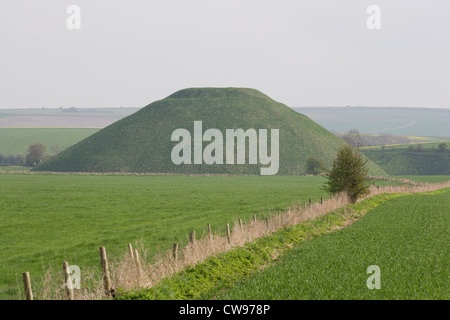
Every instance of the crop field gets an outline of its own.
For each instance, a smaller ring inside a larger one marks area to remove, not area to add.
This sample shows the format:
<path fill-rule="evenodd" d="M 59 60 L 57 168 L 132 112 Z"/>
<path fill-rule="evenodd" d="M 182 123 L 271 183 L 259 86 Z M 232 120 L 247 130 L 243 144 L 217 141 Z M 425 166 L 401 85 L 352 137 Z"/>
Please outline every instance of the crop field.
<path fill-rule="evenodd" d="M 112 123 L 137 111 L 139 108 L 124 108 L 119 108 L 42 108 L 20 109 L 0 109 L 0 128 L 85 128 L 98 127 L 102 128 Z"/>
<path fill-rule="evenodd" d="M 406 175 L 404 176 L 397 176 L 394 178 L 406 179 L 421 183 L 436 183 L 450 181 L 450 175 L 436 175 L 430 176 L 410 175 Z"/>
<path fill-rule="evenodd" d="M 173 243 L 186 244 L 190 230 L 195 230 L 198 238 L 205 236 L 207 223 L 211 224 L 213 230 L 224 234 L 226 223 L 234 223 L 240 218 L 247 223 L 254 214 L 261 218 L 285 210 L 292 204 L 302 204 L 310 198 L 315 202 L 326 195 L 321 189 L 324 178 L 311 176 L 307 177 L 211 176 L 116 175 L 54 174 L 24 174 L 3 172 L 0 176 L 0 241 L 2 248 L 0 255 L 0 299 L 16 299 L 23 286 L 21 282 L 21 272 L 29 271 L 33 280 L 33 288 L 37 292 L 42 289 L 42 279 L 50 267 L 58 269 L 64 259 L 82 269 L 99 267 L 98 246 L 105 246 L 111 258 L 121 255 L 126 251 L 127 242 L 148 250 L 148 257 L 171 247 Z M 450 180 L 448 176 L 435 177 L 405 177 L 421 181 L 440 182 Z M 394 181 L 371 181 L 379 185 L 397 185 L 402 184 Z"/>
<path fill-rule="evenodd" d="M 224 231 L 226 223 L 232 223 L 241 218 L 247 222 L 253 214 L 263 217 L 280 210 L 284 210 L 293 203 L 302 203 L 310 198 L 316 200 L 326 195 L 321 189 L 324 177 L 291 177 L 175 176 L 68 175 L 30 174 L 5 174 L 0 174 L 0 241 L 2 248 L 0 255 L 0 299 L 15 298 L 18 289 L 22 288 L 21 273 L 28 271 L 36 282 L 51 265 L 59 268 L 63 260 L 82 267 L 99 265 L 98 246 L 105 246 L 111 255 L 119 255 L 126 251 L 127 243 L 142 242 L 149 251 L 149 255 L 169 248 L 174 242 L 187 243 L 189 231 L 194 230 L 201 236 L 209 222 L 214 230 Z"/>
<path fill-rule="evenodd" d="M 43 143 L 46 147 L 45 154 L 52 155 L 65 149 L 91 135 L 101 129 L 98 128 L 0 128 L 0 153 L 4 155 L 11 154 L 19 154 L 26 155 L 30 145 L 34 143 Z"/>
<path fill-rule="evenodd" d="M 369 146 L 361 147 L 362 151 L 367 150 L 373 150 L 392 149 L 407 149 L 412 146 L 416 146 L 420 144 L 424 149 L 438 149 L 439 145 L 443 143 L 450 145 L 450 140 L 449 140 L 444 139 L 440 141 L 436 141 L 428 142 L 430 141 L 419 142 L 404 144 L 397 144 L 380 146 Z M 421 139 L 426 139 L 428 138 L 426 137 L 410 137 L 416 139 L 423 138 Z M 427 139 L 432 139 L 433 138 L 429 138 Z"/>
<path fill-rule="evenodd" d="M 219 295 L 218 299 L 446 299 L 450 299 L 448 264 L 448 242 L 450 202 L 450 189 L 446 189 L 425 194 L 418 194 L 396 197 L 385 202 L 370 211 L 360 219 L 346 228 L 304 242 L 279 258 L 277 262 L 251 276 L 246 280 L 240 282 L 228 291 Z M 380 289 L 367 289 L 367 280 L 372 273 L 367 273 L 367 267 L 377 265 L 380 270 Z"/>
<path fill-rule="evenodd" d="M 411 151 L 405 148 L 390 148 L 385 150 L 369 149 L 361 150 L 364 155 L 374 162 L 391 175 L 446 175 L 450 174 L 450 151 L 448 150 L 442 152 L 430 149 L 425 149 L 421 152 Z"/>

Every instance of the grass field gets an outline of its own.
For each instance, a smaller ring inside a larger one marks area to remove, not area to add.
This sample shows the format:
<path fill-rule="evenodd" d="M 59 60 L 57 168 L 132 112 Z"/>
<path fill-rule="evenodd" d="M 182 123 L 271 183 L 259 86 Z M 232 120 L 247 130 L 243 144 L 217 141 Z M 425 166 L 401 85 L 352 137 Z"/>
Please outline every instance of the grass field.
<path fill-rule="evenodd" d="M 296 203 L 301 204 L 309 199 L 318 200 L 326 194 L 320 190 L 325 178 L 319 177 L 292 177 L 174 176 L 105 175 L 88 175 L 14 174 L 2 173 L 0 177 L 0 242 L 2 246 L 0 253 L 0 299 L 17 298 L 17 291 L 22 291 L 21 272 L 30 271 L 36 293 L 41 289 L 41 278 L 50 266 L 59 268 L 64 259 L 83 268 L 99 267 L 98 246 L 106 246 L 109 255 L 118 256 L 125 252 L 127 243 L 142 243 L 149 252 L 150 256 L 159 251 L 169 249 L 174 242 L 187 244 L 189 231 L 195 230 L 198 236 L 204 235 L 207 223 L 211 223 L 213 230 L 224 232 L 226 223 L 232 223 L 241 217 L 246 223 L 254 213 L 261 218 Z M 432 181 L 447 181 L 450 177 L 432 177 Z M 377 185 L 398 184 L 394 182 L 376 181 Z M 430 177 L 412 177 L 420 181 L 430 181 Z"/>
<path fill-rule="evenodd" d="M 0 166 L 0 173 L 7 173 L 12 172 L 16 173 L 20 172 L 21 173 L 25 173 L 30 172 L 31 167 L 17 166 Z"/>
<path fill-rule="evenodd" d="M 46 147 L 46 154 L 51 155 L 63 150 L 91 135 L 99 130 L 98 128 L 0 128 L 0 153 L 5 155 L 10 154 L 21 154 L 26 155 L 30 145 L 34 143 L 43 143 Z"/>
<path fill-rule="evenodd" d="M 425 149 L 420 152 L 414 151 L 410 151 L 406 148 L 389 148 L 384 150 L 378 149 L 364 149 L 360 151 L 387 172 L 389 175 L 450 175 L 450 151 L 440 152 L 434 151 L 430 149 Z"/>
<path fill-rule="evenodd" d="M 39 279 L 50 265 L 59 267 L 64 259 L 82 267 L 99 265 L 98 246 L 105 246 L 111 255 L 125 253 L 127 243 L 142 240 L 152 254 L 161 249 L 167 249 L 175 242 L 187 243 L 188 232 L 195 229 L 199 236 L 205 230 L 207 223 L 211 223 L 213 229 L 225 229 L 225 224 L 240 218 L 247 222 L 254 213 L 260 217 L 278 210 L 283 210 L 293 203 L 302 203 L 310 198 L 317 200 L 326 195 L 320 188 L 325 178 L 317 177 L 261 177 L 199 176 L 195 177 L 181 176 L 119 176 L 16 174 L 0 174 L 0 242 L 2 246 L 0 253 L 0 299 L 11 298 L 21 287 L 21 273 L 28 270 L 34 280 Z"/>
<path fill-rule="evenodd" d="M 450 146 L 450 140 L 445 140 L 444 138 L 444 140 L 436 142 L 436 141 L 429 142 L 429 141 L 420 142 L 405 144 L 401 144 L 385 145 L 384 148 L 387 149 L 408 149 L 412 144 L 412 146 L 416 146 L 420 144 L 424 149 L 429 149 L 433 148 L 438 149 L 439 145 L 443 143 L 448 144 L 446 145 Z M 361 149 L 362 151 L 367 150 L 382 150 L 383 146 L 379 145 L 381 146 L 370 146 L 362 147 Z M 427 139 L 432 139 L 434 138 L 426 137 L 412 137 L 410 138 L 420 139 L 418 138 Z"/>
<path fill-rule="evenodd" d="M 407 179 L 418 182 L 423 183 L 436 183 L 450 181 L 450 175 L 436 175 L 430 176 L 410 175 L 406 175 L 404 176 L 396 176 L 393 178 L 400 178 Z"/>
<path fill-rule="evenodd" d="M 281 257 L 277 262 L 239 283 L 230 290 L 219 295 L 218 299 L 408 299 L 450 299 L 450 292 L 448 288 L 449 274 L 448 242 L 450 202 L 450 189 L 429 194 L 409 195 L 391 199 L 370 211 L 358 221 L 348 227 L 305 242 Z M 365 272 L 370 265 L 379 265 L 381 274 L 381 289 L 369 290 L 366 285 L 367 278 L 371 275 Z"/>

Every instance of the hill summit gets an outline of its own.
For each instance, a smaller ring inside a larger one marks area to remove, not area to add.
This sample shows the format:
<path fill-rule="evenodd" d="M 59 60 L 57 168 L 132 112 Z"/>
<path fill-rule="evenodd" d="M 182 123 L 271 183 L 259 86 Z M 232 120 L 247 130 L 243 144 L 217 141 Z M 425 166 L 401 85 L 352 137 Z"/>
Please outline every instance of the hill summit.
<path fill-rule="evenodd" d="M 178 91 L 164 99 L 152 103 L 133 114 L 116 122 L 78 143 L 35 168 L 38 171 L 87 172 L 136 172 L 190 174 L 216 174 L 257 175 L 264 174 L 293 175 L 306 174 L 306 160 L 310 155 L 320 158 L 330 167 L 338 149 L 344 142 L 309 118 L 270 98 L 257 90 L 245 88 L 191 88 Z M 376 164 L 369 162 L 370 173 L 376 175 L 386 174 Z"/>

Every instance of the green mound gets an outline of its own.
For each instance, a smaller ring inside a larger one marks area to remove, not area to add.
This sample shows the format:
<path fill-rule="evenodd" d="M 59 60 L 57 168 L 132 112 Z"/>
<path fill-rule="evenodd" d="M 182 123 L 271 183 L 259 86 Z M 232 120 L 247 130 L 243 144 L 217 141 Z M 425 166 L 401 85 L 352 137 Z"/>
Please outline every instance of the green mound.
<path fill-rule="evenodd" d="M 182 128 L 188 130 L 194 137 L 194 121 L 202 121 L 203 134 L 207 129 L 216 128 L 224 134 L 224 146 L 226 129 L 256 129 L 267 129 L 268 139 L 267 143 L 268 155 L 271 151 L 271 129 L 279 129 L 279 166 L 278 175 L 291 175 L 304 174 L 306 170 L 306 159 L 310 156 L 319 157 L 330 167 L 338 149 L 344 142 L 322 127 L 303 115 L 253 89 L 231 88 L 193 88 L 179 91 L 162 100 L 154 102 L 135 113 L 114 123 L 73 146 L 35 168 L 38 171 L 87 172 L 139 172 L 189 174 L 236 174 L 259 175 L 261 167 L 268 167 L 259 163 L 249 164 L 248 150 L 249 142 L 246 143 L 246 160 L 244 164 L 184 164 L 174 165 L 171 156 L 172 150 L 179 142 L 171 140 L 173 131 Z M 370 174 L 385 175 L 384 171 L 373 163 L 369 163 Z M 203 142 L 204 149 L 210 142 Z"/>

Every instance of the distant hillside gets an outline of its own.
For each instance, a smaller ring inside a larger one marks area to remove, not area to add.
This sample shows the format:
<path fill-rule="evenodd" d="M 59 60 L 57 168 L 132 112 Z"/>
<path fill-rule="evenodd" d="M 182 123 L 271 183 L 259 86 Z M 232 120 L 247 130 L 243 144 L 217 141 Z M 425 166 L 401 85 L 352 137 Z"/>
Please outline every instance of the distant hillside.
<path fill-rule="evenodd" d="M 102 128 L 113 123 L 122 118 L 136 112 L 139 108 L 72 108 L 60 108 L 56 109 L 42 108 L 18 109 L 0 109 L 0 128 Z"/>
<path fill-rule="evenodd" d="M 293 109 L 306 115 L 330 131 L 343 133 L 353 129 L 355 129 L 363 133 L 389 133 L 397 135 L 431 137 L 450 137 L 450 129 L 449 125 L 450 113 L 450 108 L 445 109 L 429 108 L 384 107 L 304 107 Z"/>
<path fill-rule="evenodd" d="M 411 145 L 406 145 L 394 146 L 383 148 L 378 147 L 376 148 L 371 147 L 361 149 L 362 153 L 385 170 L 388 174 L 395 175 L 450 175 L 450 150 L 439 150 L 439 145 L 443 143 L 427 143 Z M 450 149 L 450 143 L 445 143 Z"/>
<path fill-rule="evenodd" d="M 311 155 L 322 159 L 330 167 L 338 149 L 344 142 L 328 131 L 305 116 L 253 89 L 227 88 L 194 88 L 179 91 L 162 100 L 154 102 L 135 113 L 103 129 L 40 165 L 34 170 L 47 171 L 86 172 L 144 172 L 194 174 L 241 174 L 260 175 L 261 164 L 248 164 L 248 154 L 244 164 L 234 165 L 229 164 L 217 165 L 198 164 L 192 165 L 185 164 L 175 165 L 171 160 L 171 151 L 178 142 L 171 141 L 172 131 L 181 128 L 187 129 L 192 135 L 194 121 L 202 121 L 204 131 L 211 128 L 219 129 L 224 135 L 227 129 L 279 129 L 279 175 L 291 175 L 304 174 L 306 159 Z M 371 174 L 386 174 L 376 164 L 369 164 Z M 204 147 L 210 142 L 202 142 Z M 270 152 L 270 142 L 268 146 Z"/>

